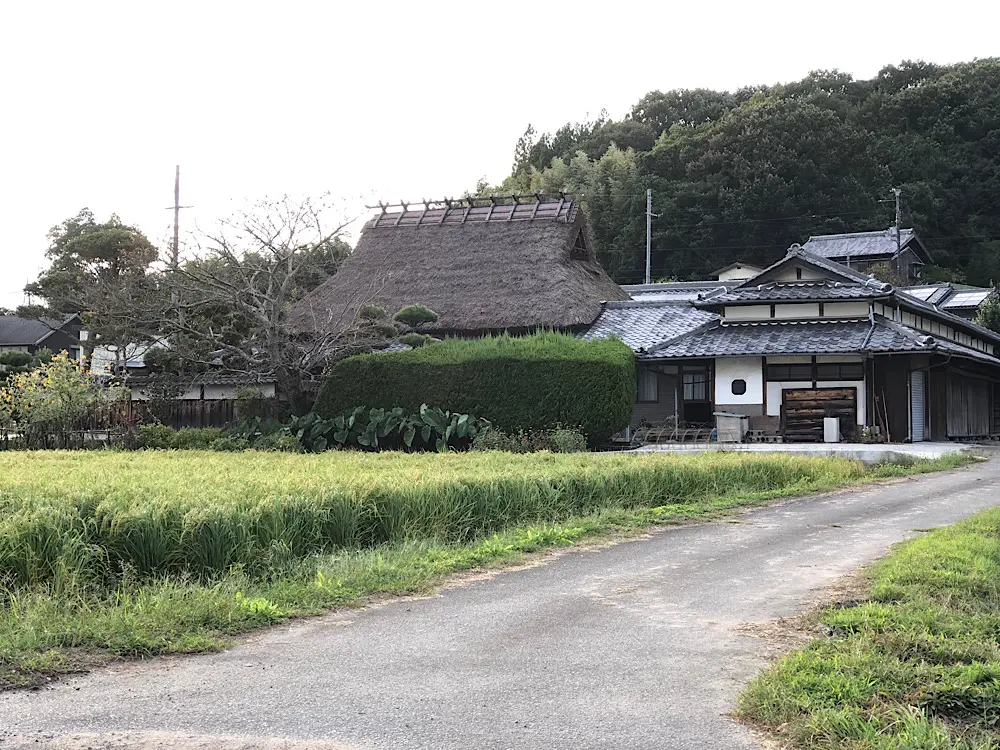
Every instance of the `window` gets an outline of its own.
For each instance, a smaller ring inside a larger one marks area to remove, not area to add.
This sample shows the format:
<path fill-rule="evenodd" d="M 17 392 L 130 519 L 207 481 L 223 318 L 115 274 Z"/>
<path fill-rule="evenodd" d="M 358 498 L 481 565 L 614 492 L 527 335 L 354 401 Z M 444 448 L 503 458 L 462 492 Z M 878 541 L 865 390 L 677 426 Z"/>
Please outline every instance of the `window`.
<path fill-rule="evenodd" d="M 741 379 L 734 379 L 731 384 L 731 390 L 733 395 L 742 395 L 746 394 L 747 388 L 747 384 L 745 380 Z"/>
<path fill-rule="evenodd" d="M 638 372 L 638 386 L 637 401 L 644 403 L 655 403 L 659 401 L 658 396 L 658 372 L 643 368 Z"/>
<path fill-rule="evenodd" d="M 707 371 L 697 372 L 689 372 L 685 371 L 683 374 L 683 396 L 685 401 L 708 401 L 708 375 Z"/>
<path fill-rule="evenodd" d="M 767 381 L 812 381 L 813 377 L 812 364 L 793 364 L 791 365 L 767 365 Z"/>
<path fill-rule="evenodd" d="M 795 270 L 796 272 L 796 279 L 800 281 L 803 277 L 803 273 L 802 268 L 798 267 L 797 266 Z"/>
<path fill-rule="evenodd" d="M 832 381 L 864 380 L 864 367 L 862 363 L 835 363 L 833 364 L 821 364 L 817 365 L 817 380 Z"/>

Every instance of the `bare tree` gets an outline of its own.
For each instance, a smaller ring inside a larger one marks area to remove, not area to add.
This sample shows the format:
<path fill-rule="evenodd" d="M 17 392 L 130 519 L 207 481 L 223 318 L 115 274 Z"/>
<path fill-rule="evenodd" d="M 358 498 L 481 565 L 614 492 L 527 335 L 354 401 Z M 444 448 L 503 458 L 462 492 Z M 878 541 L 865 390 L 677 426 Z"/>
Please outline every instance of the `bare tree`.
<path fill-rule="evenodd" d="M 194 255 L 175 269 L 166 269 L 166 285 L 177 290 L 177 299 L 163 315 L 162 331 L 171 342 L 170 355 L 196 369 L 214 368 L 260 380 L 275 378 L 282 397 L 294 404 L 309 381 L 317 379 L 329 363 L 345 355 L 371 348 L 397 332 L 376 310 L 368 309 L 354 321 L 314 320 L 307 330 L 293 329 L 289 316 L 293 305 L 332 273 L 351 249 L 341 238 L 350 223 L 328 198 L 296 200 L 286 197 L 262 202 L 220 223 L 216 230 L 200 234 Z"/>

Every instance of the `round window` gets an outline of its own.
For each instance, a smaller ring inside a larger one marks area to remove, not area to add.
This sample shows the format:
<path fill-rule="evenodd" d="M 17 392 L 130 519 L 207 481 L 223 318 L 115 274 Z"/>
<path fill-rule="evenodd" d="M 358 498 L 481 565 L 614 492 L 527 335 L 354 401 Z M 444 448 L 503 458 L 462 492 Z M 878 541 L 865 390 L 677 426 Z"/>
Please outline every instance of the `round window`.
<path fill-rule="evenodd" d="M 744 395 L 747 390 L 747 385 L 745 380 L 741 379 L 737 379 L 732 381 L 731 388 L 733 395 Z"/>

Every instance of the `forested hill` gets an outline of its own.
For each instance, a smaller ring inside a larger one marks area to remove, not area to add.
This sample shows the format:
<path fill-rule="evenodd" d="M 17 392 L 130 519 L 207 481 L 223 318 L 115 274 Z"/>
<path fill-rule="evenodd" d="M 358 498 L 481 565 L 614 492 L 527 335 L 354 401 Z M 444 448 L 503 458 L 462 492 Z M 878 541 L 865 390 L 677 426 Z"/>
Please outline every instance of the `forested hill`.
<path fill-rule="evenodd" d="M 735 260 L 773 262 L 792 242 L 803 242 L 811 235 L 887 228 L 893 221 L 892 187 L 903 190 L 903 224 L 915 226 L 941 267 L 925 275 L 984 284 L 1000 279 L 1000 58 L 949 66 L 909 62 L 884 68 L 873 80 L 857 80 L 841 72 L 816 72 L 795 83 L 722 92 L 707 90 L 653 91 L 641 99 L 624 119 L 568 124 L 553 134 L 536 135 L 530 127 L 516 146 L 513 173 L 501 186 L 480 186 L 481 191 L 524 192 L 564 190 L 583 199 L 606 269 L 621 283 L 640 282 L 644 267 L 646 187 L 654 190 L 653 277 L 699 278 Z"/>

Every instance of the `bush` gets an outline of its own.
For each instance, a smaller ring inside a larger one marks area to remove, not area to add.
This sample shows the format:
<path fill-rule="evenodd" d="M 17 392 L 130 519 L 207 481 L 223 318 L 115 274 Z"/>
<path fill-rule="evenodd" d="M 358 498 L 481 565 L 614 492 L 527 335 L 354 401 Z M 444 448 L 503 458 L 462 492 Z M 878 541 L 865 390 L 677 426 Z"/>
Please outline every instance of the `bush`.
<path fill-rule="evenodd" d="M 223 435 L 222 429 L 206 427 L 207 428 L 183 428 L 177 431 L 173 437 L 171 447 L 178 449 L 210 449 L 213 443 Z"/>
<path fill-rule="evenodd" d="M 585 452 L 587 448 L 586 437 L 578 431 L 560 427 L 552 430 L 541 430 L 528 433 L 521 431 L 513 434 L 509 434 L 495 428 L 486 430 L 478 435 L 473 442 L 473 449 L 480 451 L 503 451 L 513 453 L 528 453 L 546 450 L 555 453 L 568 453 Z"/>
<path fill-rule="evenodd" d="M 399 407 L 414 412 L 423 404 L 479 416 L 506 432 L 545 430 L 559 424 L 578 426 L 593 445 L 604 441 L 628 425 L 635 398 L 635 368 L 633 352 L 619 340 L 583 341 L 564 334 L 548 332 L 520 338 L 507 336 L 468 340 L 453 339 L 407 351 L 361 355 L 345 359 L 335 366 L 316 400 L 315 412 L 327 419 L 359 404 L 377 408 Z"/>
<path fill-rule="evenodd" d="M 140 426 L 138 430 L 137 447 L 148 449 L 167 449 L 172 447 L 175 431 L 169 427 L 161 424 L 145 424 Z"/>
<path fill-rule="evenodd" d="M 305 450 L 320 453 L 330 448 L 343 448 L 365 450 L 399 450 L 414 451 L 433 450 L 439 452 L 468 449 L 479 434 L 490 426 L 488 422 L 470 415 L 447 412 L 421 404 L 418 414 L 407 414 L 399 407 L 389 410 L 357 407 L 331 419 L 324 419 L 313 412 L 290 421 L 287 432 L 295 436 Z"/>

